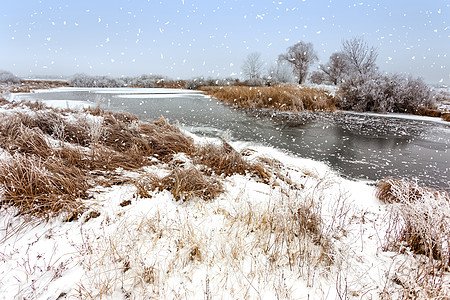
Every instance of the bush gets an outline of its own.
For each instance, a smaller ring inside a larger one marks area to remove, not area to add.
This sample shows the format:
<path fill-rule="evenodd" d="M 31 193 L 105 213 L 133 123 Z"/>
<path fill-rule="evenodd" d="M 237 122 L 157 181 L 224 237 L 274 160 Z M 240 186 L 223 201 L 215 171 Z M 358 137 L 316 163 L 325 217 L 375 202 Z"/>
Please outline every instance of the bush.
<path fill-rule="evenodd" d="M 14 83 L 18 83 L 21 81 L 20 78 L 19 78 L 10 72 L 8 71 L 0 70 L 0 82 Z"/>
<path fill-rule="evenodd" d="M 433 91 L 425 84 L 421 78 L 406 77 L 396 74 L 390 75 L 372 74 L 366 75 L 354 74 L 346 78 L 339 88 L 338 95 L 340 108 L 347 110 L 362 111 L 369 111 L 385 113 L 389 112 L 418 114 L 422 111 L 434 108 L 435 96 Z"/>

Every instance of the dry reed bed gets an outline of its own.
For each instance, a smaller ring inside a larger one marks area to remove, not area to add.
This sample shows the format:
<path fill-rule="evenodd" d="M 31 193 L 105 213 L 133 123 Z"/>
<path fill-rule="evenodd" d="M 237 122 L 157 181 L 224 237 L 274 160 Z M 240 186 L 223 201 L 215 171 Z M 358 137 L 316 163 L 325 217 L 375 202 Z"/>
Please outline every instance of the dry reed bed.
<path fill-rule="evenodd" d="M 252 163 L 245 160 L 243 156 L 225 142 L 219 145 L 195 145 L 193 140 L 163 118 L 152 122 L 139 122 L 136 116 L 123 112 L 106 112 L 97 107 L 86 109 L 82 113 L 69 110 L 61 110 L 49 108 L 39 102 L 23 102 L 7 103 L 6 108 L 23 108 L 20 110 L 0 115 L 0 147 L 10 154 L 11 158 L 3 161 L 0 173 L 0 183 L 3 188 L 3 204 L 16 206 L 21 213 L 46 217 L 71 209 L 75 209 L 83 203 L 78 199 L 87 197 L 89 189 L 100 180 L 98 171 L 114 172 L 118 167 L 127 170 L 135 170 L 158 161 L 164 163 L 170 163 L 176 153 L 186 153 L 199 168 L 181 169 L 173 166 L 171 175 L 157 180 L 150 173 L 149 178 L 155 181 L 148 185 L 148 179 L 142 178 L 135 182 L 142 195 L 149 193 L 142 188 L 170 190 L 177 200 L 187 200 L 193 197 L 212 199 L 223 190 L 222 185 L 216 177 L 249 173 L 267 182 L 271 176 L 260 162 Z M 55 201 L 64 197 L 65 205 L 41 205 L 46 201 Z M 53 182 L 55 178 L 66 178 L 70 180 Z M 65 166 L 71 173 L 67 174 L 61 166 Z M 101 184 L 107 184 L 102 175 Z M 39 172 L 40 179 L 35 178 Z M 20 184 L 24 188 L 16 188 Z M 71 200 L 73 205 L 67 205 Z"/>
<path fill-rule="evenodd" d="M 297 112 L 306 110 L 319 111 L 334 111 L 336 108 L 337 101 L 334 97 L 324 90 L 313 88 L 298 88 L 290 86 L 256 87 L 233 86 L 227 87 L 201 87 L 200 90 L 204 91 L 208 94 L 226 103 L 234 105 L 241 108 L 263 108 L 284 111 L 290 111 Z"/>

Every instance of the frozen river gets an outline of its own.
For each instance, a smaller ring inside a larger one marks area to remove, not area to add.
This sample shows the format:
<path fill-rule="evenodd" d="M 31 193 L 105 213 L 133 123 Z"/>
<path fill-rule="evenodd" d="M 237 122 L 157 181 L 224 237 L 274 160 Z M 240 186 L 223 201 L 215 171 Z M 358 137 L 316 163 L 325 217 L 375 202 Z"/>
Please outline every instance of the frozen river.
<path fill-rule="evenodd" d="M 406 178 L 433 187 L 450 191 L 449 175 L 450 157 L 450 124 L 441 123 L 425 118 L 410 119 L 406 118 L 368 114 L 342 113 L 306 113 L 300 114 L 280 113 L 258 110 L 254 111 L 235 109 L 194 91 L 189 91 L 162 89 L 63 89 L 18 95 L 15 97 L 44 100 L 63 107 L 74 104 L 81 105 L 93 105 L 100 104 L 104 108 L 126 111 L 135 114 L 142 120 L 153 120 L 163 116 L 186 130 L 199 135 L 216 136 L 225 135 L 233 140 L 247 141 L 283 149 L 295 155 L 325 162 L 344 176 L 355 179 L 374 181 L 386 177 Z"/>

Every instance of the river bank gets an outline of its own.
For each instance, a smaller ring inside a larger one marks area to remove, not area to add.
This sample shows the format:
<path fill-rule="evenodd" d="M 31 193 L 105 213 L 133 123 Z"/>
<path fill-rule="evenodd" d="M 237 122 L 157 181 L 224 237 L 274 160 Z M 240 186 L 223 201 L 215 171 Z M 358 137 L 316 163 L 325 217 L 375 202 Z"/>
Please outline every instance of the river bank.
<path fill-rule="evenodd" d="M 39 299 L 100 297 L 117 299 L 136 298 L 277 298 L 295 299 L 308 298 L 399 298 L 412 293 L 417 297 L 439 297 L 449 294 L 448 262 L 446 238 L 450 227 L 448 196 L 402 181 L 383 181 L 376 187 L 340 177 L 325 164 L 292 156 L 276 149 L 237 141 L 228 143 L 218 138 L 203 137 L 181 130 L 162 119 L 152 122 L 143 122 L 131 114 L 105 111 L 98 108 L 79 110 L 50 108 L 35 102 L 8 103 L 1 106 L 1 173 L 2 197 L 0 212 L 0 291 L 5 298 L 26 297 Z M 413 238 L 404 239 L 406 233 Z"/>
<path fill-rule="evenodd" d="M 199 89 L 221 101 L 239 108 L 249 108 L 270 109 L 280 111 L 289 111 L 294 113 L 305 111 L 327 111 L 332 112 L 340 110 L 340 100 L 346 96 L 337 94 L 337 88 L 333 89 L 321 86 L 295 86 L 288 85 L 284 86 L 264 87 L 229 86 L 225 87 L 210 87 L 204 86 Z M 450 111 L 446 103 L 448 102 L 448 95 L 444 93 L 438 93 L 437 100 L 439 102 L 436 107 L 417 107 L 412 115 L 432 117 L 438 117 L 447 122 L 450 122 Z"/>

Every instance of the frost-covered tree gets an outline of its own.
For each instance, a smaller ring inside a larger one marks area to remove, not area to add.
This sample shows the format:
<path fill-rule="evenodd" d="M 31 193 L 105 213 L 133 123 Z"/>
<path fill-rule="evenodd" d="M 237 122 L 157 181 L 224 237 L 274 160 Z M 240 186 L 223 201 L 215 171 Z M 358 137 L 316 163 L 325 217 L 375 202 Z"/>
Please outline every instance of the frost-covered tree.
<path fill-rule="evenodd" d="M 359 37 L 355 37 L 351 39 L 343 41 L 341 47 L 341 51 L 345 56 L 345 60 L 347 60 L 351 71 L 357 72 L 360 74 L 369 74 L 377 71 L 376 61 L 378 54 L 376 48 L 368 46 L 367 42 L 365 42 L 363 38 Z"/>
<path fill-rule="evenodd" d="M 248 55 L 244 61 L 242 68 L 243 73 L 247 79 L 252 80 L 260 78 L 263 69 L 264 63 L 261 58 L 261 54 L 257 52 L 255 52 L 248 54 Z"/>
<path fill-rule="evenodd" d="M 317 54 L 314 50 L 312 43 L 306 43 L 301 41 L 296 44 L 288 48 L 286 54 L 282 54 L 279 56 L 279 60 L 289 62 L 292 66 L 294 75 L 298 78 L 299 85 L 300 84 L 304 83 L 307 77 L 310 66 L 316 61 L 318 60 Z"/>
<path fill-rule="evenodd" d="M 349 73 L 350 65 L 349 60 L 345 54 L 341 52 L 335 52 L 330 56 L 329 61 L 325 64 L 320 64 L 319 67 L 320 70 L 323 74 L 323 80 L 331 83 L 337 85 L 341 83 L 345 77 Z M 319 75 L 317 73 L 316 76 L 318 78 Z"/>
<path fill-rule="evenodd" d="M 16 83 L 20 82 L 20 78 L 19 78 L 10 72 L 8 71 L 0 70 L 0 82 L 3 82 Z"/>
<path fill-rule="evenodd" d="M 320 71 L 313 71 L 310 76 L 309 79 L 310 82 L 316 84 L 325 84 L 330 82 L 327 77 L 326 74 Z"/>
<path fill-rule="evenodd" d="M 278 60 L 277 63 L 268 68 L 268 74 L 267 78 L 269 83 L 286 83 L 291 82 L 293 81 L 292 70 L 291 66 L 285 62 L 281 61 Z"/>

